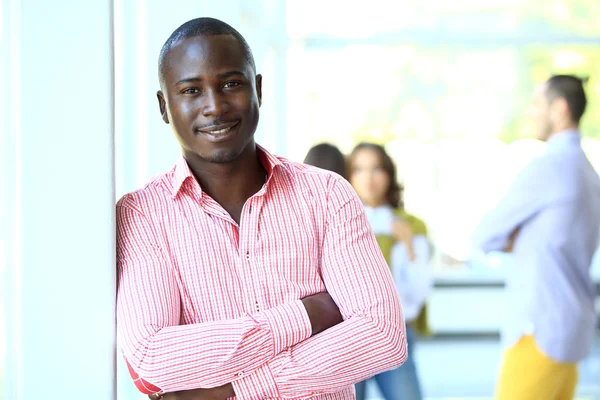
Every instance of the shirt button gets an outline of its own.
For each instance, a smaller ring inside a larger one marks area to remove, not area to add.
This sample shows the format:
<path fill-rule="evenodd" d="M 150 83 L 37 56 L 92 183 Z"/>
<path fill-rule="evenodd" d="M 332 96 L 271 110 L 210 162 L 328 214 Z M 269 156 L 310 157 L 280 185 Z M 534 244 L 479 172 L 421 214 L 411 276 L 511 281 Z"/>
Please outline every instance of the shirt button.
<path fill-rule="evenodd" d="M 245 256 L 245 258 L 248 262 L 250 260 L 250 256 L 248 252 L 247 252 Z"/>
<path fill-rule="evenodd" d="M 244 372 L 242 371 L 237 373 L 237 377 L 241 378 L 242 377 L 244 376 Z"/>
<path fill-rule="evenodd" d="M 256 311 L 260 311 L 260 307 L 258 302 L 255 302 L 255 307 Z"/>

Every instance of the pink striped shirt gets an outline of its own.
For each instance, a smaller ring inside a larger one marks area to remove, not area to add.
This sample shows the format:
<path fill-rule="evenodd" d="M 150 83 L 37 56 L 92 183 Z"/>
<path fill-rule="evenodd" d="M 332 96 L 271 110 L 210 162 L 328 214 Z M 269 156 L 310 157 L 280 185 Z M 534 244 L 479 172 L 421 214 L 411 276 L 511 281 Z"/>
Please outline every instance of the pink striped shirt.
<path fill-rule="evenodd" d="M 219 204 L 203 192 L 183 157 L 170 172 L 156 178 L 143 188 L 124 196 L 117 204 L 117 240 L 119 279 L 117 309 L 119 339 L 136 385 L 144 394 L 217 387 L 231 382 L 239 400 L 283 398 L 354 399 L 353 384 L 403 363 L 407 355 L 404 323 L 401 308 L 390 272 L 366 220 L 362 205 L 350 185 L 337 175 L 271 155 L 259 146 L 258 155 L 268 173 L 266 185 L 244 204 L 239 226 Z M 300 299 L 326 290 L 339 306 L 344 322 L 312 337 L 309 317 Z"/>

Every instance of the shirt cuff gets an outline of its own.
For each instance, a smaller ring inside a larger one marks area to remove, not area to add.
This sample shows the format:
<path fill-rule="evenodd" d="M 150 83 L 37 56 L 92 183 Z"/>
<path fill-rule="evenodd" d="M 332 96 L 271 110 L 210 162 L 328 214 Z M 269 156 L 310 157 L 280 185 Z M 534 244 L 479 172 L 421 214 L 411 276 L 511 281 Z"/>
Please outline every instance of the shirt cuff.
<path fill-rule="evenodd" d="M 246 376 L 233 381 L 232 385 L 236 396 L 236 400 L 258 400 L 275 399 L 280 397 L 275 381 L 268 364 L 267 363 Z"/>
<path fill-rule="evenodd" d="M 301 300 L 297 300 L 268 310 L 264 313 L 273 335 L 274 343 L 274 357 L 285 349 L 295 345 L 311 337 L 312 333 L 312 326 L 307 312 Z"/>

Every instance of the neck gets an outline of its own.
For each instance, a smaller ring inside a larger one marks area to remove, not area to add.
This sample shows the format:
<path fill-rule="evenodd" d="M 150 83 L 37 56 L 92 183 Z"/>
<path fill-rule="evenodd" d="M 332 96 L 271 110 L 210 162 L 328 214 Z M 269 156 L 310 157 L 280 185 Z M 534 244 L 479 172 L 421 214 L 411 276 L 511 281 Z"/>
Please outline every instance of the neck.
<path fill-rule="evenodd" d="M 580 126 L 576 123 L 574 123 L 569 121 L 562 124 L 560 124 L 555 127 L 550 135 L 547 140 L 548 140 L 556 135 L 568 130 L 578 130 Z"/>
<path fill-rule="evenodd" d="M 385 200 L 375 200 L 371 201 L 368 201 L 364 202 L 365 205 L 371 207 L 371 208 L 375 208 L 379 207 L 384 206 L 388 203 L 385 202 Z"/>
<path fill-rule="evenodd" d="M 186 160 L 202 189 L 206 193 L 222 206 L 238 224 L 243 205 L 250 197 L 260 190 L 265 182 L 265 170 L 259 160 L 255 143 L 251 142 L 244 150 L 237 159 L 227 163 L 211 163 L 195 155 L 185 156 Z"/>

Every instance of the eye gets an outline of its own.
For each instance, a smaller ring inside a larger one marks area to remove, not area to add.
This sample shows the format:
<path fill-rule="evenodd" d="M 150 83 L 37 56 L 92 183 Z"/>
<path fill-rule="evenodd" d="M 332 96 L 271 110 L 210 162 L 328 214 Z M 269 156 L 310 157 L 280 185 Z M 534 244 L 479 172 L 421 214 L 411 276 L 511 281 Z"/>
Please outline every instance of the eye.
<path fill-rule="evenodd" d="M 225 88 L 232 88 L 237 87 L 241 85 L 241 82 L 235 81 L 228 81 L 230 82 L 226 82 L 223 86 Z"/>
<path fill-rule="evenodd" d="M 180 93 L 189 95 L 191 94 L 195 94 L 199 93 L 199 89 L 197 88 L 193 88 L 187 88 L 185 89 Z"/>

